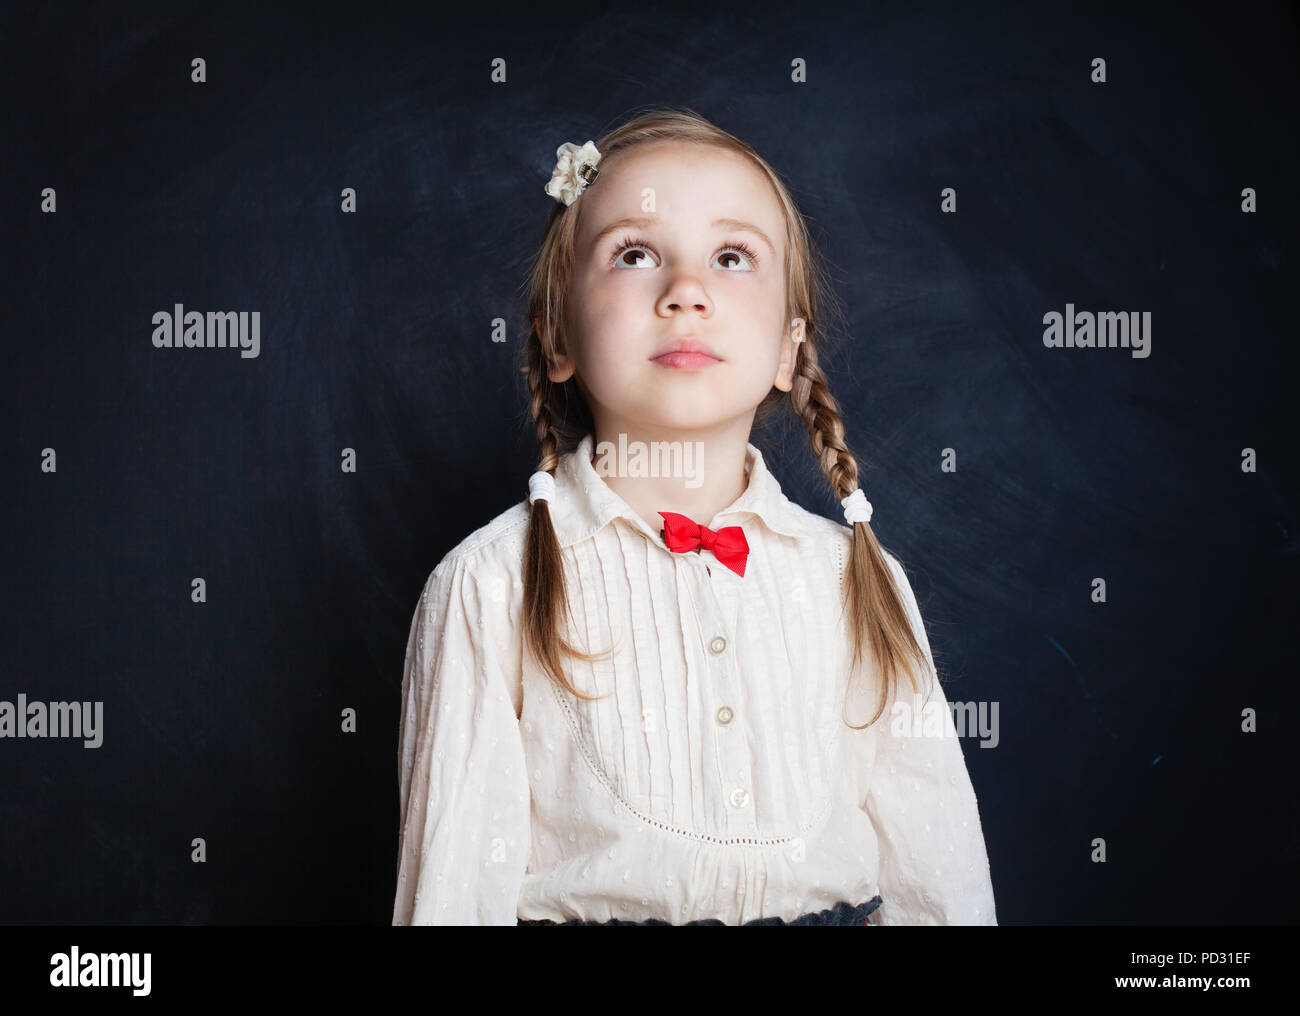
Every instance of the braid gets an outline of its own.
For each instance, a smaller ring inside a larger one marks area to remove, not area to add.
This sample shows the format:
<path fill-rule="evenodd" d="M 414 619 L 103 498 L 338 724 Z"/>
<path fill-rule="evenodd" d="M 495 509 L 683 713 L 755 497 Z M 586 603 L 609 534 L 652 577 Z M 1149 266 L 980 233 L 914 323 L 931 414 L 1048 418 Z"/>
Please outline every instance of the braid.
<path fill-rule="evenodd" d="M 549 392 L 550 382 L 546 375 L 546 364 L 539 341 L 530 341 L 526 345 L 528 363 L 527 370 L 527 381 L 531 415 L 534 421 L 539 449 L 539 459 L 537 470 L 554 473 L 559 461 L 559 436 L 550 407 Z"/>
<path fill-rule="evenodd" d="M 912 661 L 916 661 L 924 672 L 927 664 L 882 551 L 868 523 L 860 522 L 852 524 L 852 540 L 845 585 L 845 607 L 849 616 L 855 670 L 868 649 L 882 672 L 876 713 L 865 727 L 877 719 L 898 689 L 896 670 L 901 665 L 914 692 L 918 687 Z M 844 426 L 837 401 L 830 392 L 825 373 L 819 365 L 814 343 L 806 341 L 799 343 L 790 396 L 791 406 L 804 424 L 822 470 L 838 498 L 848 497 L 859 485 L 858 463 L 844 440 Z"/>
<path fill-rule="evenodd" d="M 791 404 L 807 429 L 812 447 L 824 472 L 839 498 L 847 496 L 858 486 L 858 466 L 844 440 L 844 427 L 837 402 L 830 392 L 825 374 L 819 365 L 814 347 L 807 341 L 798 345 L 801 355 L 797 357 L 796 374 L 791 391 Z"/>
<path fill-rule="evenodd" d="M 579 651 L 568 642 L 560 630 L 560 619 L 569 620 L 569 610 L 563 560 L 547 500 L 540 498 L 531 504 L 524 560 L 524 584 L 523 599 L 525 643 L 544 671 L 563 688 L 581 699 L 595 700 L 603 696 L 589 696 L 579 691 L 565 675 L 561 660 L 562 653 L 591 663 L 614 650 L 594 655 Z M 546 375 L 546 359 L 535 330 L 526 341 L 527 377 L 530 410 L 534 420 L 539 449 L 537 470 L 554 474 L 559 462 L 560 435 L 552 405 L 555 388 Z"/>

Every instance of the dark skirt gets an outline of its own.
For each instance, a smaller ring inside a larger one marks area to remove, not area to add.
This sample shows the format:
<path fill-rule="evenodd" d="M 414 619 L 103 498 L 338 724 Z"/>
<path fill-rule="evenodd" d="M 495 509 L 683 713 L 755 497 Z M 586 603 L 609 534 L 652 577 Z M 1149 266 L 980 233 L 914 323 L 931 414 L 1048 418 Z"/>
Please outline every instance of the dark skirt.
<path fill-rule="evenodd" d="M 868 901 L 855 905 L 842 901 L 828 909 L 803 915 L 788 922 L 779 917 L 759 918 L 744 922 L 742 926 L 773 926 L 780 925 L 803 926 L 868 926 L 867 917 L 881 905 L 882 897 L 878 895 Z M 519 926 L 669 926 L 669 922 L 658 919 L 639 921 L 613 919 L 603 922 L 580 920 L 575 919 L 562 922 L 547 920 L 518 920 Z M 715 918 L 689 921 L 684 926 L 724 926 L 724 921 Z"/>

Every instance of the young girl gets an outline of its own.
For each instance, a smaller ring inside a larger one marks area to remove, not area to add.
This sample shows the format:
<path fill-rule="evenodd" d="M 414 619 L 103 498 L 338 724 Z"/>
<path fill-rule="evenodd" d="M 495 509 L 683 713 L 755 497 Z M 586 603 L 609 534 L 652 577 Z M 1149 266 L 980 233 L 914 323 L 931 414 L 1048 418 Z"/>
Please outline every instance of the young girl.
<path fill-rule="evenodd" d="M 433 569 L 414 615 L 406 652 L 400 739 L 400 842 L 393 924 L 996 924 L 994 898 L 977 803 L 912 590 L 899 561 L 878 545 L 835 399 L 818 364 L 824 295 L 803 220 L 775 171 L 748 145 L 687 110 L 639 115 L 598 142 L 562 145 L 547 193 L 558 200 L 532 274 L 525 370 L 540 451 L 527 498 L 463 540 Z M 782 402 L 803 421 L 822 471 L 845 508 L 843 526 L 788 501 L 749 435 Z"/>

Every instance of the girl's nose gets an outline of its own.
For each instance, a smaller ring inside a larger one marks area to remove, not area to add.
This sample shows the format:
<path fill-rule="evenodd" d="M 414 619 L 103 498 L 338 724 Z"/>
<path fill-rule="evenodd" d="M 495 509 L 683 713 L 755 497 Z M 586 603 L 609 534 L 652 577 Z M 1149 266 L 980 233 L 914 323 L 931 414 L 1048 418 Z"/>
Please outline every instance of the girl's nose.
<path fill-rule="evenodd" d="M 681 275 L 674 279 L 660 299 L 658 309 L 661 315 L 666 316 L 685 310 L 694 310 L 705 316 L 709 316 L 712 311 L 711 301 L 704 287 L 698 280 L 686 275 Z"/>

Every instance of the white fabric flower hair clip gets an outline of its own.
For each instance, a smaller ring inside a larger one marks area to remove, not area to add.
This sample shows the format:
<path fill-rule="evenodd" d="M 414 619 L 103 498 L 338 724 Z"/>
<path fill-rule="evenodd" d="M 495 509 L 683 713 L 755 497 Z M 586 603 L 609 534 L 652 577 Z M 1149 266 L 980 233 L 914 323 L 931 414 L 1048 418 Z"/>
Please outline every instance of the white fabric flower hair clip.
<path fill-rule="evenodd" d="M 545 186 L 546 193 L 568 207 L 600 174 L 596 167 L 602 156 L 590 139 L 584 146 L 566 142 L 557 148 L 557 161 L 550 180 Z"/>

